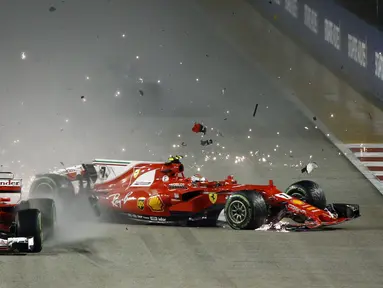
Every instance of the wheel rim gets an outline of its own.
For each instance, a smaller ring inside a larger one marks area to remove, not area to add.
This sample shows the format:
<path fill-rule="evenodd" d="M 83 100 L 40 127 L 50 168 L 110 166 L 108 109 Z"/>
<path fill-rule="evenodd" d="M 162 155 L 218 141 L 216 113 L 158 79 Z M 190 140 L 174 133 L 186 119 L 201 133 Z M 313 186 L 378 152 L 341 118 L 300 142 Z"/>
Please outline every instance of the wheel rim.
<path fill-rule="evenodd" d="M 236 224 L 239 224 L 245 220 L 247 216 L 247 212 L 248 214 L 246 207 L 243 202 L 239 201 L 240 200 L 236 200 L 231 203 L 230 203 L 228 211 L 229 211 L 229 216 L 231 221 Z"/>

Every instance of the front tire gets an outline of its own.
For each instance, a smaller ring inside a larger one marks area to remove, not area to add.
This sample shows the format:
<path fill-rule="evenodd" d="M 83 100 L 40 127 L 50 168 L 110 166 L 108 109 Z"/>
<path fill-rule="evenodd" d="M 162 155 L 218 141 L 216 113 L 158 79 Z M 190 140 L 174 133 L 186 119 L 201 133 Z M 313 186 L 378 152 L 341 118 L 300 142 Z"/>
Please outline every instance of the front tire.
<path fill-rule="evenodd" d="M 29 209 L 23 210 L 17 212 L 16 216 L 17 222 L 17 237 L 33 237 L 34 243 L 33 250 L 30 252 L 35 253 L 41 252 L 42 248 L 43 238 L 42 221 L 41 212 L 37 209 Z"/>
<path fill-rule="evenodd" d="M 286 189 L 285 193 L 291 196 L 299 199 L 311 205 L 323 210 L 326 207 L 327 203 L 326 197 L 322 188 L 316 183 L 312 181 L 308 180 L 302 180 L 291 185 Z"/>
<path fill-rule="evenodd" d="M 53 236 L 55 224 L 56 224 L 56 207 L 53 199 L 45 198 L 35 198 L 29 199 L 21 202 L 18 209 L 19 211 L 23 210 L 36 209 L 40 211 L 42 220 L 42 228 L 44 232 L 44 241 L 49 237 Z"/>
<path fill-rule="evenodd" d="M 262 226 L 265 222 L 267 218 L 268 212 L 266 204 L 261 194 L 255 191 L 241 191 L 233 194 L 227 199 L 224 210 L 225 212 L 225 217 L 228 224 L 232 229 L 239 230 L 254 230 Z"/>
<path fill-rule="evenodd" d="M 285 193 L 293 197 L 300 199 L 300 200 L 320 209 L 325 209 L 327 202 L 324 192 L 320 186 L 316 183 L 312 181 L 308 180 L 302 180 L 291 185 L 286 189 Z M 306 217 L 302 215 L 294 215 L 291 219 L 298 223 L 305 223 Z"/>

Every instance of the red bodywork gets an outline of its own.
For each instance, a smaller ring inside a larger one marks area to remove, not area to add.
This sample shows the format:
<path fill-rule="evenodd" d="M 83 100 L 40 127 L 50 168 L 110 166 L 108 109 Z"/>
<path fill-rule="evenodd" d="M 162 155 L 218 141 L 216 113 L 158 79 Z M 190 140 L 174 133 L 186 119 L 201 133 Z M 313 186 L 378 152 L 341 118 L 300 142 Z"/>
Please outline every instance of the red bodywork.
<path fill-rule="evenodd" d="M 15 219 L 15 208 L 18 204 L 21 197 L 21 184 L 14 184 L 14 183 L 22 183 L 18 180 L 2 180 L 3 184 L 7 184 L 3 181 L 9 181 L 9 184 L 5 185 L 0 185 L 0 232 L 8 233 L 12 224 L 14 223 Z M 13 182 L 13 186 L 9 185 L 12 184 Z"/>
<path fill-rule="evenodd" d="M 269 207 L 285 207 L 290 214 L 303 215 L 310 220 L 306 227 L 313 228 L 341 223 L 351 219 L 334 216 L 329 211 L 320 209 L 292 197 L 279 190 L 270 179 L 268 185 L 239 184 L 230 176 L 220 181 L 209 181 L 205 179 L 199 181 L 183 175 L 183 164 L 179 163 L 142 163 L 138 164 L 116 178 L 110 181 L 94 185 L 93 189 L 100 207 L 112 209 L 113 211 L 120 212 L 136 219 L 149 220 L 153 219 L 166 222 L 175 215 L 191 215 L 201 213 L 210 209 L 222 209 L 228 197 L 235 192 L 249 190 L 261 193 Z M 152 183 L 140 183 L 148 186 L 135 187 L 136 180 L 146 173 L 154 173 Z"/>

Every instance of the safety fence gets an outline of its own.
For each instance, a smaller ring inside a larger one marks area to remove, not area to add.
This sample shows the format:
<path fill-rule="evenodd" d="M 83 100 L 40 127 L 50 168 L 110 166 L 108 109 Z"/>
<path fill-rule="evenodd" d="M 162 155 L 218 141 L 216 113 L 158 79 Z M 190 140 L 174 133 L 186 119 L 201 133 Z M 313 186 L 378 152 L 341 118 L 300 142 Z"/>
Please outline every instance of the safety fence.
<path fill-rule="evenodd" d="M 374 96 L 383 102 L 383 32 L 365 22 L 332 0 L 246 0 L 266 18 L 270 20 L 280 30 L 303 44 L 310 53 L 331 70 L 344 76 L 352 86 L 361 91 Z"/>

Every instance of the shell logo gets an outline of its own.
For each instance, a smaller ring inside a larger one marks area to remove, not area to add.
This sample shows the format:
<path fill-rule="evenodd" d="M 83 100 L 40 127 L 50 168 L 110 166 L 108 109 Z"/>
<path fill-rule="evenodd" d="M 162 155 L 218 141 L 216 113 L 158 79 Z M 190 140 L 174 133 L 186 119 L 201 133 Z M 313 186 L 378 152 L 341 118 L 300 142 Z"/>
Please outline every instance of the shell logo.
<path fill-rule="evenodd" d="M 156 195 L 158 196 L 153 196 L 149 198 L 148 199 L 147 204 L 152 211 L 155 212 L 163 212 L 164 210 L 164 205 L 160 197 L 160 196 Z"/>

